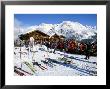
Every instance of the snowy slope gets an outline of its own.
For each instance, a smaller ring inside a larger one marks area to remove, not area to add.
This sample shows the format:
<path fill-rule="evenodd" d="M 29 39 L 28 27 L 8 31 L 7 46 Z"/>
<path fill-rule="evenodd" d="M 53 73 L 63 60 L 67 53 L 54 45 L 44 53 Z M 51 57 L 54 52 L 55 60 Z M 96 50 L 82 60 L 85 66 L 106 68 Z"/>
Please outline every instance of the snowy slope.
<path fill-rule="evenodd" d="M 54 53 L 49 52 L 53 49 L 51 49 L 47 50 L 46 46 L 35 45 L 34 48 L 33 52 L 28 52 L 25 47 L 21 47 L 21 59 L 20 56 L 20 49 L 19 47 L 15 47 L 14 52 L 15 52 L 14 55 L 14 66 L 18 66 L 16 67 L 21 68 L 21 63 L 22 65 L 22 69 L 34 75 L 39 76 L 96 76 L 97 74 L 97 58 L 91 56 L 89 60 L 86 60 L 84 55 L 80 55 L 64 53 L 64 52 L 57 51 Z M 34 60 L 36 61 L 44 67 L 47 69 L 42 70 L 39 66 L 35 65 L 34 68 L 36 71 L 34 74 L 33 72 L 28 66 L 23 63 L 26 62 L 30 63 L 30 66 L 31 64 L 33 68 L 32 61 Z M 67 58 L 67 59 L 72 61 L 72 64 L 66 64 L 58 58 L 63 58 L 63 57 Z M 46 58 L 49 58 L 51 60 L 52 64 L 53 65 L 48 65 L 42 62 L 41 60 L 46 60 Z M 17 75 L 16 73 L 15 75 Z M 27 76 L 29 76 L 28 74 Z"/>

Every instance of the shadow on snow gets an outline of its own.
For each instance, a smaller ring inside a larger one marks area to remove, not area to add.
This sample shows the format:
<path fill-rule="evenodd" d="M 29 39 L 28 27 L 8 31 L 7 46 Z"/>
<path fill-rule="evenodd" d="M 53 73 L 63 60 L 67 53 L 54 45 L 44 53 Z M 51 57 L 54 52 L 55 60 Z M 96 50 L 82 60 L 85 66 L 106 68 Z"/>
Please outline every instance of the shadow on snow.
<path fill-rule="evenodd" d="M 75 65 L 63 63 L 63 62 L 56 61 L 55 59 L 51 59 L 49 58 L 48 60 L 54 63 L 68 67 L 70 67 L 71 68 L 79 71 L 90 75 L 93 76 L 97 74 L 97 72 L 96 71 L 92 71 L 80 68 Z"/>

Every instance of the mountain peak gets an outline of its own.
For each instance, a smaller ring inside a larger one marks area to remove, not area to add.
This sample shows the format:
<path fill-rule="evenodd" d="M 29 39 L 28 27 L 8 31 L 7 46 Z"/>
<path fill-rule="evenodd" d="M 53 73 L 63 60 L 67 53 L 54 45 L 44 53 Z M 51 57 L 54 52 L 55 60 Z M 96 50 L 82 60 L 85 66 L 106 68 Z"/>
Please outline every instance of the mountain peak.
<path fill-rule="evenodd" d="M 97 32 L 96 27 L 94 27 L 86 25 L 82 25 L 81 23 L 72 21 L 63 21 L 62 23 L 56 24 L 50 24 L 42 23 L 39 25 L 32 26 L 27 29 L 29 29 L 27 33 L 32 32 L 30 31 L 38 30 L 45 33 L 46 34 L 47 34 L 51 36 L 56 33 L 56 34 L 65 36 L 67 38 L 75 38 L 77 40 L 92 38 L 90 37 L 93 36 L 97 34 Z"/>

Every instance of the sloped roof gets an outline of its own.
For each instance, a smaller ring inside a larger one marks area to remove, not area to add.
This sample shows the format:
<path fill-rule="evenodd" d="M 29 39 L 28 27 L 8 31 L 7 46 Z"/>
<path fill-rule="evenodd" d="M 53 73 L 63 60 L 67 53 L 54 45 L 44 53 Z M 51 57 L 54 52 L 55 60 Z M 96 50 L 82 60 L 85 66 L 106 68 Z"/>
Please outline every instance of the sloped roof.
<path fill-rule="evenodd" d="M 55 33 L 55 34 L 50 37 L 53 37 L 60 38 L 60 36 Z"/>
<path fill-rule="evenodd" d="M 25 35 L 35 32 L 43 35 L 44 36 L 45 36 L 49 37 L 50 36 L 38 30 L 33 30 L 35 31 L 32 31 L 28 33 L 24 34 Z"/>
<path fill-rule="evenodd" d="M 44 36 L 48 36 L 48 37 L 50 36 L 38 30 L 34 31 L 36 32 L 43 35 Z"/>

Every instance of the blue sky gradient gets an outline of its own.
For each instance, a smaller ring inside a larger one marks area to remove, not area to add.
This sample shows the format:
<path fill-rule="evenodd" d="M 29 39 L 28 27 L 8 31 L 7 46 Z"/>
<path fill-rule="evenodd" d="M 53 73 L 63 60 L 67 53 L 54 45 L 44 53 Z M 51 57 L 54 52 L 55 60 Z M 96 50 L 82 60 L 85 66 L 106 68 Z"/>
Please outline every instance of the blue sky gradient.
<path fill-rule="evenodd" d="M 71 21 L 78 22 L 84 25 L 92 26 L 96 26 L 97 28 L 97 15 L 95 14 L 14 14 L 14 19 L 16 19 L 20 21 L 20 23 L 21 21 L 23 25 L 26 25 L 30 26 L 34 25 L 38 25 L 42 23 L 53 24 L 58 24 L 64 21 Z"/>

